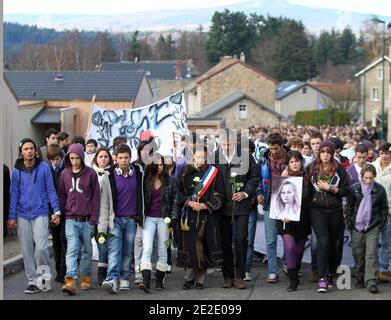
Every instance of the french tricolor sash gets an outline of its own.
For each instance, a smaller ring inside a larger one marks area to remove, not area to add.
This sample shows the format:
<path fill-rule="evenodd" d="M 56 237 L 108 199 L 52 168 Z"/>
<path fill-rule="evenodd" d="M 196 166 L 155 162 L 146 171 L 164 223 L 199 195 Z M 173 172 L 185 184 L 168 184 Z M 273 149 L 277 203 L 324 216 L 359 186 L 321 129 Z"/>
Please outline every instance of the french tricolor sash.
<path fill-rule="evenodd" d="M 194 190 L 192 197 L 193 200 L 198 199 L 196 198 L 200 199 L 206 192 L 212 183 L 216 176 L 218 172 L 218 168 L 215 167 L 211 165 L 208 168 L 201 180 L 200 183 L 202 186 L 201 191 L 200 189 L 199 194 L 197 194 L 197 190 Z"/>
<path fill-rule="evenodd" d="M 218 172 L 217 168 L 213 166 L 209 166 L 207 170 L 199 183 L 201 187 L 201 191 L 200 189 L 198 193 L 198 188 L 195 189 L 192 195 L 191 199 L 194 201 L 201 198 L 206 192 L 212 183 L 216 176 Z M 180 227 L 182 231 L 187 231 L 189 230 L 188 221 L 188 208 L 184 206 L 182 209 L 181 214 Z"/>

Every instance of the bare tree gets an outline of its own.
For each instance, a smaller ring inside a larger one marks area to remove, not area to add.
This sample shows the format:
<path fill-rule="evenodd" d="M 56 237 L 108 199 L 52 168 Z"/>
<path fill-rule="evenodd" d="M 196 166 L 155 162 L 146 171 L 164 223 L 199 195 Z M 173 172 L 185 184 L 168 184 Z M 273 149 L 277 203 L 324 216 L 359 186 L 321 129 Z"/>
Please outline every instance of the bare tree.
<path fill-rule="evenodd" d="M 83 44 L 82 43 L 81 34 L 79 30 L 77 29 L 74 29 L 70 30 L 66 30 L 65 33 L 65 41 L 67 45 L 67 48 L 74 60 L 74 64 L 77 71 L 81 71 L 81 52 Z"/>
<path fill-rule="evenodd" d="M 140 60 L 148 60 L 152 59 L 153 55 L 153 49 L 149 41 L 148 37 L 146 37 L 140 40 Z"/>
<path fill-rule="evenodd" d="M 212 66 L 208 59 L 205 47 L 206 47 L 206 43 L 207 35 L 203 30 L 202 24 L 200 25 L 196 32 L 192 32 L 189 41 L 189 50 L 193 59 L 194 63 L 198 68 L 201 73 L 203 73 L 208 70 Z"/>
<path fill-rule="evenodd" d="M 113 45 L 112 41 L 108 32 L 104 32 L 98 32 L 93 42 L 94 52 L 93 52 L 95 56 L 93 56 L 96 63 L 96 65 L 98 65 L 105 61 L 113 61 L 115 56 Z"/>
<path fill-rule="evenodd" d="M 186 31 L 183 32 L 182 31 L 179 39 L 177 43 L 176 54 L 176 59 L 180 59 L 182 60 L 190 58 L 189 47 L 189 33 Z"/>
<path fill-rule="evenodd" d="M 22 48 L 19 54 L 18 59 L 19 62 L 17 63 L 16 68 L 19 70 L 33 71 L 38 70 L 44 70 L 45 68 L 44 57 L 44 52 L 41 47 L 37 46 L 35 46 L 31 43 L 26 43 Z"/>
<path fill-rule="evenodd" d="M 255 66 L 259 68 L 268 74 L 273 74 L 273 60 L 275 57 L 277 46 L 276 39 L 271 38 L 258 43 L 256 47 L 252 49 L 251 54 L 251 59 Z"/>
<path fill-rule="evenodd" d="M 57 42 L 50 43 L 46 46 L 46 50 L 45 50 L 48 54 L 48 66 L 49 66 L 48 70 L 52 70 L 55 69 L 58 71 L 64 70 L 64 65 L 66 61 L 66 57 L 64 45 L 63 41 L 55 41 Z M 49 58 L 52 57 L 52 59 Z M 54 63 L 51 62 L 53 61 Z"/>
<path fill-rule="evenodd" d="M 123 32 L 121 32 L 115 35 L 118 45 L 118 47 L 119 53 L 118 51 L 119 56 L 119 60 L 122 61 L 127 59 L 126 54 L 129 49 L 129 42 L 128 40 Z"/>

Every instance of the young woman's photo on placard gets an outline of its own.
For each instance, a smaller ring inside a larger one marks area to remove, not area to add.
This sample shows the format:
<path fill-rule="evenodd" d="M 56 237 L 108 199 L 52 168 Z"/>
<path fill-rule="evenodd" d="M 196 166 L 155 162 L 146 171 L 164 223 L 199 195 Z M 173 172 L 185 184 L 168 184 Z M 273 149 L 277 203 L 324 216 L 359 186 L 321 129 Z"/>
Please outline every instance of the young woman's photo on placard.
<path fill-rule="evenodd" d="M 270 213 L 270 218 L 280 220 L 286 219 L 290 221 L 300 221 L 301 200 L 303 177 L 291 177 L 273 176 L 272 193 Z"/>

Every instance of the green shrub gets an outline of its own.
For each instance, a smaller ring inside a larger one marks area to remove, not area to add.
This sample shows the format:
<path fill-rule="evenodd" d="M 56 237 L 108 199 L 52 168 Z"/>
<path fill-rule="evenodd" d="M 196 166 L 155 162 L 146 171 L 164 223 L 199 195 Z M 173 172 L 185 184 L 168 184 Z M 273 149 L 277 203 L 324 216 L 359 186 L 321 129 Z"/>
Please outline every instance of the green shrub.
<path fill-rule="evenodd" d="M 322 109 L 324 110 L 303 111 L 297 112 L 295 116 L 295 125 L 307 125 L 318 126 L 326 124 L 338 125 L 342 125 L 349 124 L 349 114 L 348 112 L 336 109 Z"/>

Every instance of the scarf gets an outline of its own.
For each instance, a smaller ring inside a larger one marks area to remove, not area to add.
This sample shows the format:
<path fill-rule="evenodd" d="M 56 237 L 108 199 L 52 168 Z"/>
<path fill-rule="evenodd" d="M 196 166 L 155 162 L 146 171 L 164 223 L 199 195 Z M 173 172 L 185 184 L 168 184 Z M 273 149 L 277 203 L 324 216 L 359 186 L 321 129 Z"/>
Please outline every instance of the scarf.
<path fill-rule="evenodd" d="M 273 176 L 280 176 L 283 171 L 286 167 L 286 156 L 287 152 L 286 152 L 285 148 L 282 148 L 282 154 L 280 158 L 279 159 L 275 159 L 272 153 L 270 151 L 269 161 L 270 159 L 270 167 L 272 175 Z"/>
<path fill-rule="evenodd" d="M 361 186 L 363 197 L 363 198 L 360 203 L 357 214 L 355 226 L 358 231 L 365 231 L 367 230 L 370 223 L 371 218 L 372 206 L 372 202 L 371 193 L 373 189 L 374 185 L 374 183 L 373 183 L 369 185 L 362 182 L 361 181 Z"/>

